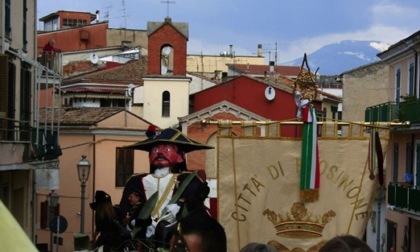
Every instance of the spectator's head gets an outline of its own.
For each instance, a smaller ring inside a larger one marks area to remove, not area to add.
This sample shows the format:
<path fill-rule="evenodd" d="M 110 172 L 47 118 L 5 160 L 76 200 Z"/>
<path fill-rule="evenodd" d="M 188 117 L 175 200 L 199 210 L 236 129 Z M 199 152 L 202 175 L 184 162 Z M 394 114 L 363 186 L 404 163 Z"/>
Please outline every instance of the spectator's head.
<path fill-rule="evenodd" d="M 319 251 L 320 252 L 373 252 L 373 251 L 365 242 L 354 236 L 348 235 L 341 235 L 343 236 L 338 236 L 328 241 Z"/>
<path fill-rule="evenodd" d="M 271 245 L 260 243 L 255 242 L 251 242 L 244 246 L 240 251 L 241 252 L 277 252 L 277 250 L 273 247 Z"/>
<path fill-rule="evenodd" d="M 95 193 L 95 198 L 94 202 L 90 203 L 90 206 L 92 210 L 97 210 L 98 205 L 103 204 L 111 203 L 112 206 L 111 196 L 105 192 L 101 190 L 97 190 Z"/>
<path fill-rule="evenodd" d="M 128 201 L 129 201 L 131 206 L 133 206 L 139 203 L 147 201 L 143 193 L 136 188 L 134 187 L 132 187 L 129 192 L 128 197 Z"/>

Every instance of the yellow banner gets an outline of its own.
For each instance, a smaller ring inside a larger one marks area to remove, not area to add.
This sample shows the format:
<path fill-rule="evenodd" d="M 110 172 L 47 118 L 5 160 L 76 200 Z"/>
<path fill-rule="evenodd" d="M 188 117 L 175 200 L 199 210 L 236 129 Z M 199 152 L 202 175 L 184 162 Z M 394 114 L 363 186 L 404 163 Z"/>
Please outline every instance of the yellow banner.
<path fill-rule="evenodd" d="M 363 138 L 356 139 L 344 138 L 319 139 L 320 167 L 321 174 L 319 200 L 315 202 L 303 202 L 299 201 L 300 183 L 301 140 L 287 139 L 218 136 L 218 219 L 225 228 L 228 240 L 228 251 L 236 252 L 249 242 L 258 242 L 271 244 L 280 251 L 317 251 L 328 240 L 337 235 L 344 234 L 351 234 L 362 238 L 369 216 L 375 190 L 377 186 L 377 179 L 371 180 L 369 176 L 369 138 Z"/>

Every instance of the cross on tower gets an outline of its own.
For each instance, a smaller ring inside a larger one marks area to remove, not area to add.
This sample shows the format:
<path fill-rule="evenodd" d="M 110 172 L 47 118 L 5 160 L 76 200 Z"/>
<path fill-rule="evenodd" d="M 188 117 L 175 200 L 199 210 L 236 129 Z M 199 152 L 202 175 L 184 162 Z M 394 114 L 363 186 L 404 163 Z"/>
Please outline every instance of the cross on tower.
<path fill-rule="evenodd" d="M 167 5 L 167 17 L 169 17 L 169 4 L 173 3 L 174 5 L 175 3 L 175 1 L 165 0 L 160 2 L 162 3 L 166 3 Z"/>

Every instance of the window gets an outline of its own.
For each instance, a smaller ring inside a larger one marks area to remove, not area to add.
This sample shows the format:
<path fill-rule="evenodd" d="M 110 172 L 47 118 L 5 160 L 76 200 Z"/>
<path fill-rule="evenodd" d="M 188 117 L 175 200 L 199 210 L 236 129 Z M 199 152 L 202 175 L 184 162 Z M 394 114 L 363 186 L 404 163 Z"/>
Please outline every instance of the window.
<path fill-rule="evenodd" d="M 6 117 L 11 118 L 15 118 L 16 108 L 17 104 L 16 103 L 16 66 L 10 58 L 9 57 L 8 68 L 8 81 L 7 86 L 8 84 L 6 96 L 7 95 L 8 106 L 7 104 L 7 106 Z M 8 129 L 6 138 L 8 139 L 6 140 L 13 140 L 15 139 L 14 132 L 13 132 L 15 128 L 14 122 L 10 120 L 10 121 L 7 122 L 7 129 Z"/>
<path fill-rule="evenodd" d="M 5 3 L 5 27 L 4 27 L 7 38 L 11 36 L 11 0 L 6 0 Z"/>
<path fill-rule="evenodd" d="M 410 62 L 408 68 L 408 76 L 407 91 L 407 95 L 415 95 L 415 85 L 414 81 L 415 79 L 414 74 L 415 76 L 414 62 Z"/>
<path fill-rule="evenodd" d="M 162 95 L 162 117 L 169 117 L 170 115 L 170 93 L 168 91 L 164 91 Z"/>
<path fill-rule="evenodd" d="M 125 100 L 123 99 L 117 99 L 101 98 L 103 99 L 99 99 L 100 108 L 101 107 L 125 107 Z M 95 102 L 94 100 L 93 102 Z"/>
<path fill-rule="evenodd" d="M 133 175 L 134 169 L 134 150 L 132 149 L 117 148 L 116 151 L 116 182 L 115 186 L 118 187 L 124 187 L 125 183 L 130 176 Z"/>
<path fill-rule="evenodd" d="M 50 209 L 49 205 L 48 207 L 48 202 L 46 199 L 46 201 L 39 203 L 41 204 L 40 209 L 40 228 L 43 229 L 49 229 L 49 223 L 53 216 L 55 216 L 59 215 L 60 211 L 59 212 L 60 206 L 59 202 L 56 207 L 54 209 Z"/>
<path fill-rule="evenodd" d="M 394 143 L 393 148 L 393 158 L 392 175 L 392 182 L 398 182 L 398 175 L 399 157 L 399 145 L 398 143 Z"/>
<path fill-rule="evenodd" d="M 21 76 L 20 103 L 21 110 L 20 111 L 20 119 L 22 122 L 20 133 L 21 135 L 21 140 L 29 140 L 29 124 L 31 112 L 31 76 L 30 65 L 26 63 L 23 63 L 23 65 L 21 69 Z"/>
<path fill-rule="evenodd" d="M 63 28 L 68 28 L 81 26 L 85 26 L 87 25 L 87 21 L 86 20 L 78 19 L 70 19 L 64 18 L 63 21 Z"/>
<path fill-rule="evenodd" d="M 7 54 L 3 54 L 5 55 L 0 55 L 0 115 L 7 118 L 9 117 L 8 113 L 9 109 L 9 88 L 8 82 L 9 76 L 8 78 L 9 71 L 8 66 L 9 68 L 9 58 Z M 1 119 L 0 124 L 0 129 L 1 127 L 0 135 L 0 139 L 6 139 L 7 137 L 7 130 L 8 126 L 7 125 L 7 121 Z"/>
<path fill-rule="evenodd" d="M 401 70 L 399 66 L 396 70 L 395 81 L 395 90 L 396 88 L 395 97 L 396 103 L 399 104 L 400 100 L 401 92 L 400 87 L 401 89 Z"/>
<path fill-rule="evenodd" d="M 414 161 L 414 185 L 418 187 L 419 185 L 420 187 L 420 142 L 418 139 L 415 143 L 415 149 L 414 156 L 415 154 Z"/>
<path fill-rule="evenodd" d="M 386 236 L 387 234 L 386 242 L 387 240 L 386 247 L 387 245 L 386 251 L 391 251 L 389 250 L 394 249 L 395 252 L 396 250 L 397 232 L 397 223 L 387 220 L 386 229 Z"/>
<path fill-rule="evenodd" d="M 412 173 L 413 171 L 412 163 L 413 159 L 413 147 L 411 143 L 407 143 L 406 146 L 406 172 L 408 172 Z"/>
<path fill-rule="evenodd" d="M 28 43 L 27 38 L 27 0 L 24 0 L 23 3 L 23 26 L 22 35 L 23 49 L 26 50 L 27 44 Z"/>

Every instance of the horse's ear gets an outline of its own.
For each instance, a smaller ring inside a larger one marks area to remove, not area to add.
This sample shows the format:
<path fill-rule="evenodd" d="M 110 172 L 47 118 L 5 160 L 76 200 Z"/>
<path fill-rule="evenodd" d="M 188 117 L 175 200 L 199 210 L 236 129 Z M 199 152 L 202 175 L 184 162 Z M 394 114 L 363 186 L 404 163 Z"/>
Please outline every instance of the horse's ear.
<path fill-rule="evenodd" d="M 197 175 L 201 180 L 202 182 L 206 182 L 206 175 L 205 170 L 199 170 L 197 171 Z"/>

